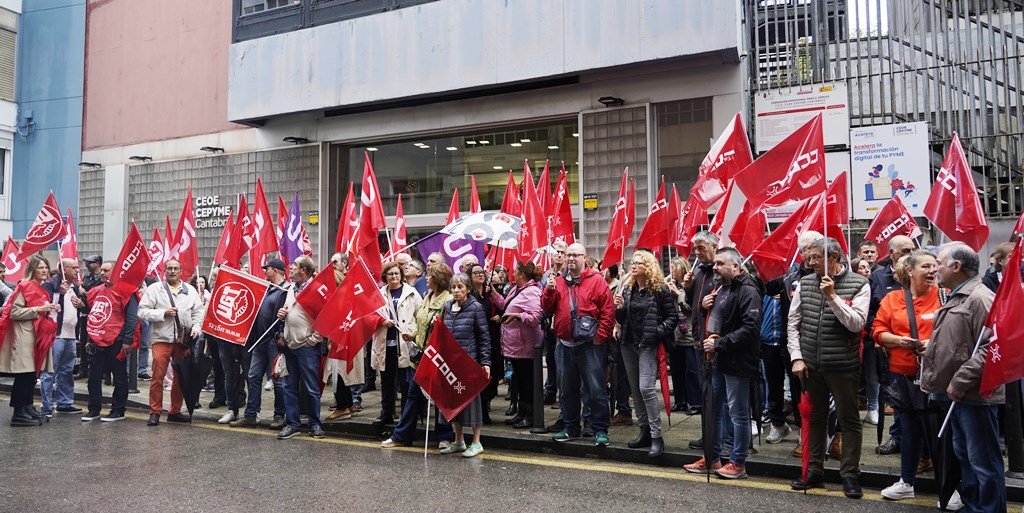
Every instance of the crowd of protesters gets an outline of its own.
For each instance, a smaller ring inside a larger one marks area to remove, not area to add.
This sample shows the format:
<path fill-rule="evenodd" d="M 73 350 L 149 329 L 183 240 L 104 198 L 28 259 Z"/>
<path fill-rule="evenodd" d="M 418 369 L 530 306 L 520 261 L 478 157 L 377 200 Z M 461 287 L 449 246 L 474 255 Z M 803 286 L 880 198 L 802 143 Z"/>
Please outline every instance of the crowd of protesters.
<path fill-rule="evenodd" d="M 217 358 L 212 407 L 228 406 L 219 422 L 235 427 L 270 426 L 284 440 L 300 434 L 305 423 L 311 437 L 325 437 L 323 423 L 345 421 L 362 410 L 362 395 L 375 389 L 380 377 L 381 410 L 375 424 L 391 431 L 382 448 L 410 445 L 429 402 L 411 376 L 438 316 L 461 347 L 487 372 L 490 385 L 452 420 L 432 414 L 440 452 L 470 458 L 482 453 L 481 426 L 490 423 L 499 384 L 508 384 L 506 423 L 518 430 L 534 426 L 534 380 L 543 379 L 543 403 L 559 407 L 559 419 L 547 428 L 556 443 L 591 437 L 596 446 L 609 446 L 608 427 L 637 424 L 635 437 L 626 444 L 656 459 L 666 450 L 661 421 L 663 410 L 706 416 L 716 427 L 713 439 L 692 440 L 690 449 L 710 448 L 709 455 L 685 466 L 686 471 L 744 479 L 753 430 L 768 426 L 767 444 L 794 442 L 793 457 L 809 451 L 809 473 L 791 484 L 798 491 L 823 486 L 826 453 L 839 460 L 843 493 L 858 499 L 863 424 L 878 425 L 881 416 L 891 417 L 890 437 L 875 452 L 900 455 L 900 480 L 880 493 L 891 501 L 914 497 L 915 481 L 943 452 L 928 434 L 932 420 L 956 404 L 951 421 L 953 456 L 961 463 L 961 483 L 946 509 L 1003 511 L 1006 500 L 998 406 L 1004 401 L 1003 386 L 986 398 L 977 393 L 986 349 L 971 355 L 1013 245 L 1001 244 L 992 256 L 992 268 L 983 275 L 978 254 L 960 242 L 919 250 L 909 237 L 893 237 L 882 261 L 874 244 L 866 241 L 847 256 L 837 241 L 809 231 L 799 238 L 799 259 L 783 277 L 764 282 L 736 249 L 721 248 L 715 234 L 700 231 L 692 239 L 694 259 L 671 258 L 667 275 L 653 252 L 637 250 L 623 269 L 594 261 L 582 244 L 553 243 L 547 272 L 533 262 L 488 270 L 470 257 L 453 270 L 441 254 L 428 254 L 425 264 L 404 254 L 383 266 L 380 293 L 388 299 L 382 323 L 348 372 L 335 372 L 333 412 L 321 420 L 322 361 L 330 342 L 312 329 L 313 320 L 295 300 L 319 271 L 313 259 L 304 255 L 289 265 L 269 259 L 258 274 L 274 285 L 262 301 L 247 345 L 230 344 L 200 333 L 210 291 L 204 276 L 183 282 L 179 262 L 167 261 L 163 280 L 149 280 L 133 295 L 113 294 L 108 281 L 112 263 L 90 256 L 82 280 L 78 262 L 63 259 L 59 273 L 40 255 L 27 260 L 22 281 L 0 285 L 5 304 L 0 322 L 0 372 L 13 377 L 11 426 L 39 426 L 56 413 L 81 414 L 82 421 L 124 419 L 129 371 L 149 382 L 149 426 L 160 425 L 165 387 L 171 391 L 166 421 L 191 422 L 182 408 L 182 389 L 168 365 L 206 338 L 205 349 Z M 669 361 L 674 404 L 664 405 L 659 389 L 659 360 Z M 75 378 L 88 379 L 89 403 L 85 412 L 72 404 Z M 273 415 L 261 423 L 263 382 L 273 390 Z M 101 383 L 109 378 L 114 387 L 109 414 L 101 415 Z M 331 257 L 336 285 L 349 271 L 346 256 Z M 547 376 L 534 374 L 534 352 L 545 354 Z M 48 355 L 34 355 L 37 339 L 53 340 Z M 139 366 L 129 370 L 126 355 L 138 348 Z M 804 394 L 811 405 L 806 419 L 798 404 Z M 32 402 L 37 383 L 43 400 L 39 411 Z M 271 380 L 281 359 L 287 376 Z M 713 402 L 704 403 L 707 385 Z"/>

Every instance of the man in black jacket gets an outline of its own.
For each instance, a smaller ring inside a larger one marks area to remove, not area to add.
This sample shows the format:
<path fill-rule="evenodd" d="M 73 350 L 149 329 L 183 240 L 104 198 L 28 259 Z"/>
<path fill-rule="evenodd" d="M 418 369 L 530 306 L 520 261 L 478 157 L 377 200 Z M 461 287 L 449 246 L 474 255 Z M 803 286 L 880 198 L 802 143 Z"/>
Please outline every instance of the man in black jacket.
<path fill-rule="evenodd" d="M 104 423 L 124 420 L 128 390 L 127 364 L 125 360 L 131 351 L 136 332 L 139 297 L 134 293 L 124 297 L 110 288 L 108 280 L 114 262 L 107 262 L 102 265 L 99 275 L 102 279 L 101 283 L 92 287 L 87 299 L 89 312 L 86 322 L 89 333 L 94 335 L 88 346 L 92 352 L 93 360 L 88 381 L 89 402 L 88 411 L 80 420 L 91 421 L 99 418 L 102 401 L 102 380 L 105 373 L 112 372 L 114 388 L 111 398 L 111 411 L 101 419 Z"/>
<path fill-rule="evenodd" d="M 731 479 L 746 479 L 745 462 L 751 441 L 750 420 L 750 381 L 759 375 L 760 327 L 762 319 L 761 304 L 762 292 L 752 277 L 742 272 L 742 257 L 734 248 L 722 248 L 715 253 L 714 271 L 720 286 L 702 299 L 701 306 L 709 312 L 706 337 L 702 343 L 704 351 L 714 353 L 714 368 L 712 378 L 714 404 L 705 409 L 704 414 L 713 414 L 716 427 L 712 448 L 710 467 L 721 477 Z M 734 436 L 730 462 L 723 467 L 720 462 L 722 450 L 722 435 L 725 431 L 723 405 L 727 405 Z M 709 464 L 703 458 L 685 467 L 688 472 L 705 473 Z"/>

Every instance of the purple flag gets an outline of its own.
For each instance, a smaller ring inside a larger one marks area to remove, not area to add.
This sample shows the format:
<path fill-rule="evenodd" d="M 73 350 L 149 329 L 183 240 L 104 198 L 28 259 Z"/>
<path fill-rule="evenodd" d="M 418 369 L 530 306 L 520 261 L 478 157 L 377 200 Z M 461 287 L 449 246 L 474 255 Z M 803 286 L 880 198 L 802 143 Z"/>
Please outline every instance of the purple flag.
<path fill-rule="evenodd" d="M 460 235 L 451 235 L 440 232 L 436 232 L 420 240 L 417 244 L 420 253 L 426 261 L 427 256 L 434 252 L 438 252 L 445 256 L 446 262 L 457 273 L 464 258 L 468 255 L 475 255 L 480 263 L 484 262 L 486 251 L 486 244 L 469 240 Z"/>
<path fill-rule="evenodd" d="M 296 192 L 288 215 L 288 219 L 279 243 L 279 250 L 281 254 L 287 262 L 294 262 L 294 260 L 303 254 L 302 245 L 302 224 L 301 211 L 299 210 L 298 193 Z"/>

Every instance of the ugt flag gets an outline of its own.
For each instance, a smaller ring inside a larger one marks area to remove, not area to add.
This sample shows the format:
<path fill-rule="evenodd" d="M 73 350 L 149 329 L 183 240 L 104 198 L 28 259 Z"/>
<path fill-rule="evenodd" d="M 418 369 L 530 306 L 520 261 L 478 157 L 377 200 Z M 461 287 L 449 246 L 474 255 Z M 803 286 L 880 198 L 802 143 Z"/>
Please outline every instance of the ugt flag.
<path fill-rule="evenodd" d="M 413 379 L 436 404 L 441 413 L 450 421 L 470 403 L 473 399 L 479 395 L 489 382 L 487 375 L 483 368 L 465 352 L 455 339 L 448 328 L 438 317 L 433 322 L 433 329 Z"/>
<path fill-rule="evenodd" d="M 225 266 L 219 270 L 207 308 L 202 328 L 203 332 L 239 345 L 245 345 L 257 315 L 260 306 L 271 285 L 270 283 Z"/>

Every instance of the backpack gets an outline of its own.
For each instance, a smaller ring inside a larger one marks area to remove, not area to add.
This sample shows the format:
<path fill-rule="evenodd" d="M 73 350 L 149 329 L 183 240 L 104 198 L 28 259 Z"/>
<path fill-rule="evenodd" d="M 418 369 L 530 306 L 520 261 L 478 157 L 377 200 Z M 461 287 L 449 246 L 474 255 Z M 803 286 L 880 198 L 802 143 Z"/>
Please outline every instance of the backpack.
<path fill-rule="evenodd" d="M 770 346 L 776 346 L 781 345 L 782 341 L 781 310 L 781 303 L 778 297 L 765 295 L 763 298 L 762 305 L 762 321 L 760 329 L 760 337 L 763 344 Z"/>

